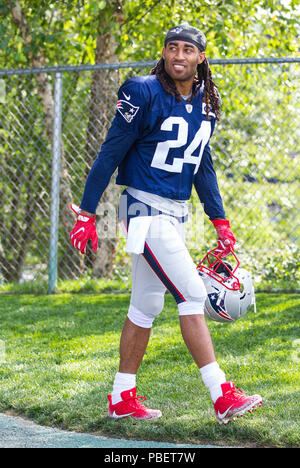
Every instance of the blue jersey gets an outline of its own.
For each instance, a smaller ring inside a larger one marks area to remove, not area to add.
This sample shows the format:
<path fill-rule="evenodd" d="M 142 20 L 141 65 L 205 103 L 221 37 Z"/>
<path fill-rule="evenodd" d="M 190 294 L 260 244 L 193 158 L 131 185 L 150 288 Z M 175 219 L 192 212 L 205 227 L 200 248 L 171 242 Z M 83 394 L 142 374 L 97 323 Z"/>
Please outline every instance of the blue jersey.
<path fill-rule="evenodd" d="M 117 184 L 128 186 L 175 200 L 189 200 L 194 184 L 205 211 L 211 219 L 225 218 L 225 215 L 209 148 L 209 140 L 214 130 L 215 116 L 211 112 L 207 120 L 205 105 L 202 101 L 204 95 L 200 89 L 190 103 L 185 100 L 178 102 L 175 97 L 165 92 L 155 75 L 131 78 L 123 84 L 119 90 L 116 114 L 102 147 L 89 175 L 80 207 L 85 210 L 94 213 L 100 198 L 116 168 L 118 167 Z"/>

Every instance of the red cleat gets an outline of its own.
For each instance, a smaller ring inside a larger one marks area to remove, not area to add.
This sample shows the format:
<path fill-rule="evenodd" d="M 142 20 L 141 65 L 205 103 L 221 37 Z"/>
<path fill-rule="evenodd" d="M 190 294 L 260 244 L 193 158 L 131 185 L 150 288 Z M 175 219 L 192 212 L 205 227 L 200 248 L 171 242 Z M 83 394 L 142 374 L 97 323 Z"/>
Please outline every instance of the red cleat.
<path fill-rule="evenodd" d="M 242 416 L 246 413 L 256 409 L 262 405 L 262 397 L 257 394 L 250 396 L 245 395 L 241 390 L 235 388 L 234 382 L 226 382 L 221 385 L 223 396 L 219 397 L 215 403 L 214 407 L 217 419 L 220 424 L 227 424 L 229 421 Z"/>
<path fill-rule="evenodd" d="M 121 393 L 122 401 L 113 405 L 112 402 L 111 395 L 108 395 L 109 405 L 108 416 L 112 418 L 118 419 L 126 417 L 131 417 L 138 420 L 148 420 L 153 419 L 160 418 L 162 415 L 161 411 L 147 408 L 141 402 L 145 400 L 145 397 L 136 397 L 136 388 L 132 389 Z"/>

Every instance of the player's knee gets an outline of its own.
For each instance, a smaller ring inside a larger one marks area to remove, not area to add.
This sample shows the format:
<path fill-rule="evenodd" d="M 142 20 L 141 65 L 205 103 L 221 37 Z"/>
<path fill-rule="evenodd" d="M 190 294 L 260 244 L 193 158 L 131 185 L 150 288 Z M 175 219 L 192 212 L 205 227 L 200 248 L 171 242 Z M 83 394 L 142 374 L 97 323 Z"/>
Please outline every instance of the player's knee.
<path fill-rule="evenodd" d="M 136 303 L 131 302 L 128 314 L 128 318 L 136 325 L 145 328 L 151 328 L 154 320 L 162 311 L 164 306 L 164 294 L 158 293 L 153 293 L 149 294 L 146 294 Z"/>
<path fill-rule="evenodd" d="M 140 307 L 147 316 L 155 318 L 157 316 L 162 312 L 164 305 L 164 294 L 160 293 L 152 293 L 150 294 L 146 294 L 142 303 Z"/>
<path fill-rule="evenodd" d="M 178 304 L 179 315 L 183 315 L 204 314 L 204 306 L 207 294 L 204 284 L 201 278 L 196 274 L 186 282 L 185 289 L 186 294 L 184 295 L 185 301 Z"/>
<path fill-rule="evenodd" d="M 202 302 L 205 301 L 207 294 L 203 281 L 196 271 L 196 273 L 189 279 L 189 280 L 186 285 L 186 289 L 187 293 L 186 299 L 198 302 Z"/>

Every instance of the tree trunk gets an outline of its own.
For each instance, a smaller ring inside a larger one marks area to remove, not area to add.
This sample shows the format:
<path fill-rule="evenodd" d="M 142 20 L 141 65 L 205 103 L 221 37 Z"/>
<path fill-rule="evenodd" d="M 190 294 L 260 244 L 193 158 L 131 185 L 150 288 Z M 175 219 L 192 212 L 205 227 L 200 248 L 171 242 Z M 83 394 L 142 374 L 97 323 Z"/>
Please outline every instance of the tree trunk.
<path fill-rule="evenodd" d="M 66 164 L 65 154 L 63 145 L 61 145 L 61 167 L 60 190 L 60 202 L 61 208 L 60 219 L 67 237 L 74 224 L 74 217 L 69 207 L 72 201 L 72 197 L 70 185 L 70 179 Z M 32 67 L 40 68 L 45 66 L 45 59 L 40 50 L 34 54 L 30 49 L 32 41 L 32 37 L 29 24 L 19 2 L 15 1 L 11 10 L 12 17 L 14 22 L 19 29 L 24 45 L 28 50 L 27 55 L 29 63 Z M 52 145 L 53 133 L 54 105 L 53 96 L 53 90 L 46 73 L 35 74 L 38 85 L 38 92 L 42 102 L 44 112 L 46 133 Z M 74 264 L 82 264 L 82 259 L 77 251 L 72 247 L 69 241 L 64 247 L 64 254 L 63 265 L 67 276 L 76 276 L 76 271 L 74 271 Z"/>
<path fill-rule="evenodd" d="M 116 97 L 117 85 L 115 81 L 116 71 L 108 70 L 98 70 L 94 72 L 93 76 L 89 109 L 90 110 L 86 145 L 86 150 L 88 166 L 88 172 L 96 158 L 100 148 L 105 139 L 107 131 L 109 127 L 114 114 L 114 103 L 116 103 Z M 115 176 L 113 176 L 100 201 L 97 211 L 100 219 L 97 221 L 97 225 L 100 247 L 96 255 L 90 252 L 87 258 L 87 262 L 92 262 L 93 268 L 93 276 L 100 277 L 105 277 L 109 276 L 112 270 L 118 241 L 116 232 L 117 214 L 117 206 L 119 195 L 119 189 L 115 183 Z M 105 24 L 105 18 L 101 23 L 101 32 L 99 29 L 97 40 L 95 54 L 95 59 L 96 63 L 108 63 L 118 61 L 115 52 L 117 44 L 115 38 Z M 117 21 L 122 21 L 122 11 L 119 9 L 115 16 Z"/>

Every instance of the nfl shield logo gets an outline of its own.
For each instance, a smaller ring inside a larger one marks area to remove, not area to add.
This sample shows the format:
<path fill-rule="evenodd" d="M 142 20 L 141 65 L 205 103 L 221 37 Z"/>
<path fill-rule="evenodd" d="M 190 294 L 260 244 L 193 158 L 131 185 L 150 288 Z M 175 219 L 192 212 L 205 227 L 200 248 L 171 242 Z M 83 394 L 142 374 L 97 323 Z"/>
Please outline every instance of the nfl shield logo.
<path fill-rule="evenodd" d="M 183 28 L 181 27 L 175 27 L 177 28 L 174 28 L 170 31 L 172 32 L 176 32 L 174 33 L 179 34 L 182 30 L 183 32 Z"/>
<path fill-rule="evenodd" d="M 193 106 L 190 104 L 186 104 L 186 106 L 185 106 L 188 113 L 191 113 L 193 109 Z"/>

